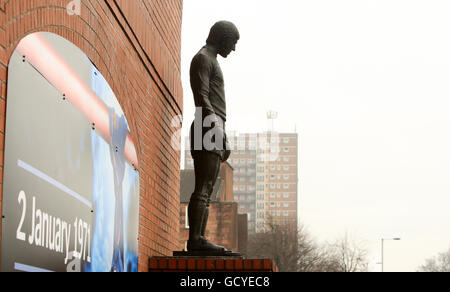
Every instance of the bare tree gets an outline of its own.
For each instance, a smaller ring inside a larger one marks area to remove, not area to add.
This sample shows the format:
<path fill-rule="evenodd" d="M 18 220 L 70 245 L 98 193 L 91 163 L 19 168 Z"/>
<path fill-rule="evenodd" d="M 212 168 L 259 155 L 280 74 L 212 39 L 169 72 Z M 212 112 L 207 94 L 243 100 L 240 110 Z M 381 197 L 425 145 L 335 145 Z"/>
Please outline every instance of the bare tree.
<path fill-rule="evenodd" d="M 249 236 L 248 251 L 247 257 L 266 258 L 273 258 L 281 272 L 362 272 L 367 271 L 368 264 L 367 257 L 367 252 L 360 241 L 349 237 L 347 233 L 340 239 L 331 244 L 320 245 L 315 242 L 311 237 L 304 226 L 300 224 L 298 228 L 292 224 L 278 224 L 271 220 L 267 220 L 270 222 L 266 224 L 266 232 L 262 233 L 257 233 Z"/>
<path fill-rule="evenodd" d="M 267 231 L 264 233 L 259 233 L 249 236 L 248 251 L 248 257 L 265 257 L 272 258 L 276 263 L 280 271 L 287 272 L 292 272 L 296 271 L 299 254 L 298 249 L 298 240 L 297 231 L 294 225 L 279 225 L 271 223 L 267 224 Z"/>
<path fill-rule="evenodd" d="M 419 267 L 418 272 L 450 272 L 450 248 L 447 252 L 441 253 L 437 256 L 433 258 L 429 259 L 427 259 L 425 264 Z"/>
<path fill-rule="evenodd" d="M 258 233 L 249 237 L 248 253 L 248 257 L 273 258 L 281 272 L 334 272 L 338 271 L 339 266 L 337 261 L 333 254 L 326 248 L 318 246 L 311 238 L 302 225 L 298 228 L 292 224 L 281 225 L 273 223 L 270 219 L 265 233 Z"/>
<path fill-rule="evenodd" d="M 363 245 L 359 240 L 352 238 L 346 233 L 344 237 L 335 241 L 330 247 L 330 252 L 337 263 L 339 272 L 366 272 L 368 267 L 367 252 Z"/>
<path fill-rule="evenodd" d="M 339 267 L 338 262 L 332 251 L 326 246 L 321 246 L 311 239 L 310 235 L 306 231 L 304 226 L 301 226 L 298 231 L 299 243 L 298 241 L 299 251 L 298 249 L 299 254 L 297 264 L 297 272 L 339 272 Z"/>

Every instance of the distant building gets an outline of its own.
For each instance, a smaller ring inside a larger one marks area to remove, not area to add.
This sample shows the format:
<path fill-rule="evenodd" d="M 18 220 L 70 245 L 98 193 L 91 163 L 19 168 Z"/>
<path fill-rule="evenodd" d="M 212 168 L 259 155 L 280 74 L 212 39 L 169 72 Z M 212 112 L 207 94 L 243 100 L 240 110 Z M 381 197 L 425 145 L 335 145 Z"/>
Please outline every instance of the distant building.
<path fill-rule="evenodd" d="M 221 169 L 219 176 L 213 190 L 210 212 L 205 236 L 212 242 L 216 244 L 221 245 L 230 250 L 237 252 L 246 253 L 247 241 L 247 214 L 238 215 L 238 203 L 234 202 L 233 189 L 233 169 L 229 163 L 223 163 Z M 193 169 L 181 170 L 180 195 L 181 204 L 180 215 L 180 226 L 181 232 L 180 245 L 185 246 L 189 236 L 189 224 L 187 214 L 188 206 L 190 199 L 195 187 L 195 175 Z"/>
<path fill-rule="evenodd" d="M 292 133 L 275 134 L 262 133 L 252 134 L 228 135 L 233 148 L 232 153 L 228 161 L 234 169 L 233 178 L 234 182 L 233 191 L 235 201 L 239 203 L 239 214 L 248 214 L 248 233 L 265 232 L 269 221 L 282 224 L 287 223 L 297 225 L 298 181 L 298 133 Z M 193 169 L 193 161 L 188 150 L 185 154 L 185 169 Z"/>

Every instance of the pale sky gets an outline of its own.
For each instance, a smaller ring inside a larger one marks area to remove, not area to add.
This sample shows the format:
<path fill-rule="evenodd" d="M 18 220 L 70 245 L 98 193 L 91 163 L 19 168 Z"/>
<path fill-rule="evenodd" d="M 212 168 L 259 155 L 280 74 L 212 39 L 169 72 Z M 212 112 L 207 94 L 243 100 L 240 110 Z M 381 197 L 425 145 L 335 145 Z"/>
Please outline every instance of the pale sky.
<path fill-rule="evenodd" d="M 347 231 L 365 242 L 371 254 L 370 271 L 380 271 L 381 251 L 381 238 L 402 237 L 401 241 L 385 241 L 385 271 L 414 271 L 429 258 L 450 248 L 450 0 L 229 0 L 184 0 L 182 54 L 182 75 L 184 90 L 184 117 L 183 138 L 187 135 L 195 110 L 189 83 L 189 67 L 191 59 L 204 44 L 211 26 L 218 20 L 228 20 L 235 23 L 242 35 L 236 49 L 227 59 L 218 58 L 225 76 L 228 112 L 227 131 L 260 132 L 267 130 L 266 112 L 273 109 L 280 114 L 274 128 L 280 132 L 293 132 L 296 128 L 299 135 L 299 217 L 311 234 L 319 241 L 332 241 Z"/>

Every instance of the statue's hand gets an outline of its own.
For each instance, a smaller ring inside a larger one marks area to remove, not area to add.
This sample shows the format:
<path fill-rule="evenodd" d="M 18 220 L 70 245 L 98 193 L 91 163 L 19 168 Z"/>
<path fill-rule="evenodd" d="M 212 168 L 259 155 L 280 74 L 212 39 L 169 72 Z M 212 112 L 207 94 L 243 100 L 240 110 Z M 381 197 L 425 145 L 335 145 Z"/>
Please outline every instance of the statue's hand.
<path fill-rule="evenodd" d="M 230 156 L 231 154 L 231 147 L 228 140 L 225 131 L 224 133 L 224 142 L 225 152 L 224 157 L 222 161 L 222 162 L 226 162 Z"/>
<path fill-rule="evenodd" d="M 225 150 L 224 158 L 223 158 L 222 162 L 226 162 L 229 158 L 231 154 L 231 151 L 229 150 Z"/>

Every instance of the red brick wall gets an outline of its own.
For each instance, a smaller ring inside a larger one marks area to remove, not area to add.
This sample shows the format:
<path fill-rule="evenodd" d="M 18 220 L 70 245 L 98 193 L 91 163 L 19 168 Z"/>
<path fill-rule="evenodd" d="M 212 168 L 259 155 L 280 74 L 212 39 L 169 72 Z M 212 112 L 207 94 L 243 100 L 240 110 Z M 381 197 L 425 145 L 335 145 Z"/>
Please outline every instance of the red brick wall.
<path fill-rule="evenodd" d="M 226 248 L 235 252 L 242 251 L 239 250 L 238 233 L 238 204 L 234 202 L 211 202 L 209 217 L 205 235 L 207 239 L 216 244 L 224 246 Z M 186 226 L 186 211 L 187 203 L 182 203 L 180 210 L 180 245 L 183 249 L 189 237 L 189 230 Z"/>
<path fill-rule="evenodd" d="M 206 232 L 205 236 L 213 242 L 221 245 L 232 251 L 238 251 L 238 204 L 234 202 L 218 202 L 211 204 L 210 210 L 210 214 Z"/>
<path fill-rule="evenodd" d="M 148 257 L 170 255 L 173 250 L 179 250 L 179 184 L 180 152 L 171 147 L 171 138 L 177 129 L 171 126 L 172 117 L 182 114 L 182 90 L 180 78 L 180 64 L 182 0 L 82 0 L 81 15 L 70 16 L 65 9 L 71 0 L 0 0 L 0 196 L 0 213 L 2 201 L 3 168 L 7 71 L 8 62 L 19 41 L 28 34 L 38 31 L 46 31 L 58 34 L 75 44 L 88 56 L 106 79 L 118 98 L 129 122 L 139 161 L 140 187 L 139 269 L 141 271 L 148 271 Z"/>
<path fill-rule="evenodd" d="M 248 214 L 238 214 L 238 251 L 244 254 L 247 254 L 248 238 Z"/>
<path fill-rule="evenodd" d="M 224 181 L 225 184 L 222 188 L 221 192 L 218 197 L 217 200 L 223 202 L 233 202 L 234 200 L 233 185 L 233 172 L 234 170 L 231 165 L 227 162 L 222 164 L 220 172 L 220 176 Z"/>
<path fill-rule="evenodd" d="M 180 251 L 186 249 L 186 243 L 189 237 L 189 229 L 186 225 L 188 213 L 187 212 L 188 203 L 181 203 L 180 210 L 180 233 L 179 244 L 181 248 Z"/>

